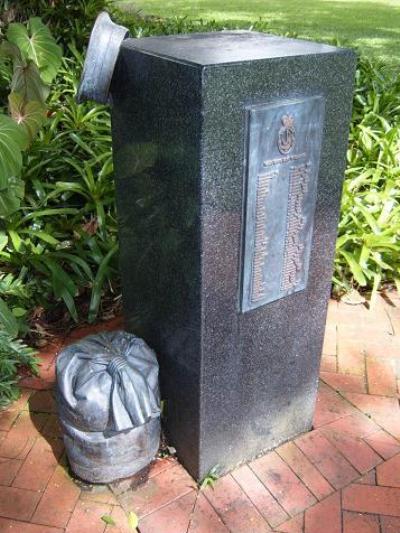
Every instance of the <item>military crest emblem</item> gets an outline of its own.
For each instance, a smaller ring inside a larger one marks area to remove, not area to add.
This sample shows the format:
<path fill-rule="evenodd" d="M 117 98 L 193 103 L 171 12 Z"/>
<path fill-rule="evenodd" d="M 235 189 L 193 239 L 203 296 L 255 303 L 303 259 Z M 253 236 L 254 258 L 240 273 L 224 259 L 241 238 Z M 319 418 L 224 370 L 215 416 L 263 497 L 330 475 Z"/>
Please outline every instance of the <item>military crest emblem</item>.
<path fill-rule="evenodd" d="M 294 116 L 291 114 L 286 114 L 282 116 L 281 121 L 282 125 L 279 131 L 278 138 L 278 147 L 279 151 L 283 154 L 287 154 L 291 151 L 295 144 L 296 133 L 295 129 Z"/>

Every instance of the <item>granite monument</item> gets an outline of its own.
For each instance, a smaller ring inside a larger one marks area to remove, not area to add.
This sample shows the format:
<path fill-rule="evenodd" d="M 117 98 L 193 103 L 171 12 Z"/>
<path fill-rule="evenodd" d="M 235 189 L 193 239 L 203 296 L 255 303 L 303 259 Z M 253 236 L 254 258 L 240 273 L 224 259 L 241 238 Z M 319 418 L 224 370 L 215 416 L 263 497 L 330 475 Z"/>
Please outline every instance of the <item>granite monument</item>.
<path fill-rule="evenodd" d="M 195 478 L 200 478 L 217 464 L 223 472 L 310 429 L 315 407 L 320 359 L 331 278 L 352 98 L 355 57 L 352 51 L 312 42 L 247 31 L 226 31 L 209 33 L 122 40 L 110 87 L 116 186 L 120 228 L 120 257 L 124 307 L 128 330 L 143 337 L 159 354 L 162 394 L 166 401 L 167 434 L 183 464 Z"/>

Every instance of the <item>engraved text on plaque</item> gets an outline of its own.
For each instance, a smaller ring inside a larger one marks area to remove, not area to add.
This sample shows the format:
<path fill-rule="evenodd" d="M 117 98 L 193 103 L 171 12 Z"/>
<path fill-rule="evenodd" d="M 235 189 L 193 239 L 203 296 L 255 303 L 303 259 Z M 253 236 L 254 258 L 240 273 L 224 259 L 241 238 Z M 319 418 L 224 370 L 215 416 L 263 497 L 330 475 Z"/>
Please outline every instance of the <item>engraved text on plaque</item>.
<path fill-rule="evenodd" d="M 247 165 L 243 249 L 242 288 L 241 309 L 246 311 L 306 288 L 311 247 L 324 111 L 324 98 L 317 96 L 303 99 L 281 102 L 276 104 L 251 106 L 247 110 L 248 132 Z"/>

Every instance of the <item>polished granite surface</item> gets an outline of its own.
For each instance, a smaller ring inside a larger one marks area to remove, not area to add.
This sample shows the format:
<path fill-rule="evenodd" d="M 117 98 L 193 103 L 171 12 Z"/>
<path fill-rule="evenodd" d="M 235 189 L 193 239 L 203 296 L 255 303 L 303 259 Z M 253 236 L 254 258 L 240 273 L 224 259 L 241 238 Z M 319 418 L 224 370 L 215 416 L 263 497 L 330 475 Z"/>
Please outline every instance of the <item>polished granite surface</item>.
<path fill-rule="evenodd" d="M 124 308 L 129 329 L 145 339 L 160 355 L 162 393 L 167 401 L 167 431 L 181 461 L 193 476 L 200 478 L 218 463 L 224 471 L 309 429 L 315 404 L 318 372 L 330 284 L 351 106 L 355 60 L 352 52 L 328 47 L 327 53 L 310 52 L 325 46 L 310 43 L 306 45 L 280 38 L 281 56 L 260 59 L 251 42 L 265 39 L 267 49 L 272 37 L 240 32 L 236 39 L 249 45 L 248 59 L 227 63 L 226 50 L 209 52 L 205 60 L 202 49 L 209 46 L 210 36 L 174 37 L 128 40 L 123 44 L 112 88 L 113 108 L 112 113 L 114 152 L 120 232 Z M 240 310 L 240 298 L 246 164 L 246 109 L 249 105 L 274 103 L 318 95 L 326 102 L 307 288 L 243 314 Z M 186 62 L 178 50 L 174 59 L 173 51 L 184 40 Z M 212 38 L 226 40 L 224 34 Z M 230 33 L 226 39 L 236 41 Z"/>

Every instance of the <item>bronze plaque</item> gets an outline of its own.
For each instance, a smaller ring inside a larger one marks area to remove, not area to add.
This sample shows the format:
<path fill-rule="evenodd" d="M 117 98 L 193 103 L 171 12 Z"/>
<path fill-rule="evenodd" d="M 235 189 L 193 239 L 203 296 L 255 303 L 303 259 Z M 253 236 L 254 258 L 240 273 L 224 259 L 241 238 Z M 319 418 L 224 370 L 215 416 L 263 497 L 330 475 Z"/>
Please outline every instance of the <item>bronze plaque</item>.
<path fill-rule="evenodd" d="M 304 289 L 307 283 L 312 237 L 321 144 L 323 131 L 324 99 L 320 95 L 266 105 L 255 105 L 247 108 L 247 153 L 244 219 L 241 310 L 245 312 Z"/>

